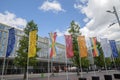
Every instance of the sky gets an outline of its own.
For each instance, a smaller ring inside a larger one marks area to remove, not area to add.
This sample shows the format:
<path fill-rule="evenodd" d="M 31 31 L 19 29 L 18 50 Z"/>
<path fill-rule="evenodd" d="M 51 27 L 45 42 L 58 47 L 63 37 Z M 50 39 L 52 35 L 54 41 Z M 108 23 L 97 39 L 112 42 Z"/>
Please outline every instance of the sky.
<path fill-rule="evenodd" d="M 97 39 L 103 38 L 107 38 L 110 40 L 120 40 L 120 27 L 118 24 L 118 22 L 114 13 L 109 13 L 105 11 L 109 11 L 113 12 L 113 6 L 115 6 L 118 15 L 120 18 L 120 0 L 1 0 L 0 3 L 0 23 L 6 24 L 7 25 L 12 26 L 19 29 L 24 29 L 27 23 L 28 22 L 32 20 L 37 24 L 38 28 L 38 35 L 42 37 L 49 37 L 48 33 L 53 32 L 57 32 L 57 42 L 64 44 L 65 43 L 64 36 L 66 34 L 68 34 L 68 30 L 71 22 L 73 20 L 78 24 L 80 25 L 80 31 L 86 38 L 86 39 L 90 37 L 97 37 Z M 110 25 L 114 23 L 116 24 L 112 25 Z"/>

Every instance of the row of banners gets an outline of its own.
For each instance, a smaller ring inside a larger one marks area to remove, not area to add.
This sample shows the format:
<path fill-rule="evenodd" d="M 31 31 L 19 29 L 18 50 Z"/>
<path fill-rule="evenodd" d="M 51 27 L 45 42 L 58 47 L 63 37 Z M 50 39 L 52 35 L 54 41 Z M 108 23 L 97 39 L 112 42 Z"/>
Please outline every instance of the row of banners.
<path fill-rule="evenodd" d="M 104 53 L 104 57 L 113 57 L 111 56 L 115 57 L 118 57 L 118 53 L 115 40 L 109 40 L 108 42 L 107 38 L 104 38 L 100 39 L 101 46 Z M 78 45 L 79 53 L 80 57 L 87 57 L 88 56 L 88 52 L 85 39 L 85 36 L 79 36 L 77 37 Z M 74 56 L 72 37 L 71 35 L 65 35 L 66 50 L 67 59 L 68 58 L 70 58 Z M 96 37 L 91 37 L 93 38 L 89 38 L 89 40 L 91 45 L 90 48 L 91 46 L 90 50 L 92 50 L 93 57 L 96 57 L 100 55 L 98 48 L 97 41 Z M 56 37 L 57 36 L 56 33 L 57 32 L 53 33 L 50 33 L 50 37 L 52 46 L 51 48 L 50 57 L 51 58 L 56 56 L 56 51 L 55 47 Z"/>
<path fill-rule="evenodd" d="M 115 40 L 109 40 L 108 42 L 107 38 L 104 38 L 100 39 L 101 46 L 104 53 L 105 58 L 106 57 L 110 57 L 112 56 L 114 57 L 118 57 L 118 53 L 116 45 Z M 37 39 L 36 41 L 37 36 L 36 38 L 37 31 L 35 29 L 33 32 L 32 30 L 29 34 L 29 44 L 28 55 L 29 59 L 30 57 L 34 57 L 36 54 L 36 47 Z M 77 38 L 79 51 L 80 55 L 80 57 L 86 57 L 88 56 L 88 52 L 85 39 L 85 36 L 78 36 Z M 8 57 L 12 51 L 14 47 L 15 41 L 15 32 L 14 28 L 11 28 L 10 30 L 9 28 L 8 44 L 7 46 L 6 57 Z M 70 35 L 65 35 L 66 48 L 66 52 L 67 58 L 70 58 L 74 56 L 73 45 L 72 36 Z M 51 46 L 50 57 L 51 58 L 56 56 L 56 48 L 55 46 L 57 34 L 56 32 L 48 34 L 50 35 Z M 91 48 L 93 55 L 93 57 L 99 56 L 100 53 L 99 52 L 97 44 L 97 40 L 96 37 L 92 37 L 91 39 L 90 37 Z"/>

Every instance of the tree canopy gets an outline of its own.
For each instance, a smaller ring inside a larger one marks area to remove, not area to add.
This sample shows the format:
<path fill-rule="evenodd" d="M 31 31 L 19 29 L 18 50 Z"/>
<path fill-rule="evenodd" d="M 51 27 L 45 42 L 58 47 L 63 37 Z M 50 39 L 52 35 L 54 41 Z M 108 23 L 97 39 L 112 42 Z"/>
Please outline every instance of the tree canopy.
<path fill-rule="evenodd" d="M 17 51 L 15 52 L 17 52 L 17 56 L 15 58 L 14 63 L 17 67 L 21 67 L 24 68 L 24 79 L 26 79 L 27 66 L 28 54 L 29 39 L 29 32 L 35 30 L 39 31 L 38 30 L 37 24 L 35 24 L 33 20 L 29 22 L 28 22 L 24 30 L 24 34 L 19 41 L 19 47 Z M 29 66 L 35 66 L 37 62 L 37 58 L 36 60 L 37 55 L 34 57 L 29 58 Z M 41 49 L 36 46 L 37 51 L 36 52 L 40 50 Z"/>

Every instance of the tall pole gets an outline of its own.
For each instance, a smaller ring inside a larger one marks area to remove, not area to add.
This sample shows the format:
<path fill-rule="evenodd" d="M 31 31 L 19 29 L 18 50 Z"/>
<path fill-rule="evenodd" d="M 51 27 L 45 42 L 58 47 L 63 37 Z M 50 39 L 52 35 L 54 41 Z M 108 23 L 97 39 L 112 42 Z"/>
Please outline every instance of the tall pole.
<path fill-rule="evenodd" d="M 119 26 L 120 28 L 120 22 L 116 9 L 114 5 L 113 7 L 115 16 L 116 16 Z"/>
<path fill-rule="evenodd" d="M 4 53 L 5 51 L 4 58 L 2 70 L 2 76 L 1 80 L 3 80 L 4 76 L 3 78 L 4 75 L 4 71 L 5 67 L 6 58 L 7 46 L 5 46 L 5 50 Z M 7 36 L 5 45 L 9 44 L 8 43 L 8 34 L 6 33 Z"/>

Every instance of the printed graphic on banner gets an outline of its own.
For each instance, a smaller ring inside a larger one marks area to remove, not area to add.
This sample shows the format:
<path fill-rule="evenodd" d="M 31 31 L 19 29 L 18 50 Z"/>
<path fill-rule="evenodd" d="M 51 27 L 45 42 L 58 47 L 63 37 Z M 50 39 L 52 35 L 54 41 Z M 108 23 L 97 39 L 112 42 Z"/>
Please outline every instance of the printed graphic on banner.
<path fill-rule="evenodd" d="M 80 53 L 79 51 L 80 55 L 80 57 L 87 57 L 87 49 L 86 45 L 85 38 L 84 36 L 78 36 L 78 41 L 79 49 Z"/>
<path fill-rule="evenodd" d="M 97 48 L 97 41 L 96 37 L 92 37 L 94 38 L 89 38 L 91 39 L 92 47 L 93 57 L 95 57 L 99 56 L 99 52 Z"/>
<path fill-rule="evenodd" d="M 56 46 L 55 48 L 57 34 L 55 31 L 53 35 L 53 33 L 50 33 L 50 37 L 51 45 L 50 58 L 57 56 L 56 55 Z"/>
<path fill-rule="evenodd" d="M 14 48 L 15 42 L 15 32 L 14 28 L 12 28 L 10 29 L 9 30 L 8 43 L 7 47 L 6 56 L 7 57 L 9 57 Z"/>
<path fill-rule="evenodd" d="M 113 57 L 116 57 L 114 58 L 118 57 L 118 53 L 116 45 L 115 40 L 109 40 L 112 51 Z"/>
<path fill-rule="evenodd" d="M 72 40 L 72 36 L 70 35 L 65 35 L 66 48 L 66 52 L 67 58 L 70 58 L 74 56 L 73 47 Z"/>
<path fill-rule="evenodd" d="M 36 55 L 36 41 L 37 43 L 36 39 L 36 35 L 37 31 L 35 29 L 33 32 L 32 30 L 29 34 L 29 44 L 28 57 L 30 58 L 31 57 L 35 57 Z"/>

